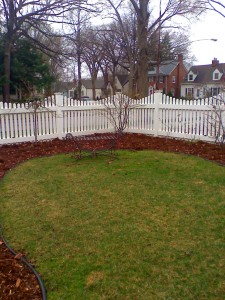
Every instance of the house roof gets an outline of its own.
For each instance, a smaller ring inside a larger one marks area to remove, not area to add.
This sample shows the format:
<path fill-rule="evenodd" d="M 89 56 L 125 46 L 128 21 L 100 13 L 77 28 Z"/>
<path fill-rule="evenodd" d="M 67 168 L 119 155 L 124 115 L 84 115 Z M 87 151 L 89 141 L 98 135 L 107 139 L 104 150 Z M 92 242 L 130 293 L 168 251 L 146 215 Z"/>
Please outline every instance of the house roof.
<path fill-rule="evenodd" d="M 221 82 L 224 81 L 225 69 L 225 63 L 219 63 L 219 62 L 216 64 L 200 65 L 192 66 L 189 70 L 187 75 L 191 72 L 192 72 L 196 75 L 197 75 L 195 79 L 191 82 L 198 83 L 206 83 L 215 82 L 215 80 L 213 80 L 213 72 L 216 70 L 223 74 L 223 75 L 220 80 L 217 80 L 217 82 Z M 188 82 L 188 77 L 186 77 L 184 81 L 184 82 Z"/>
<path fill-rule="evenodd" d="M 76 87 L 77 82 L 65 82 L 59 81 L 54 84 L 53 83 L 53 87 L 55 92 L 63 92 L 77 88 Z M 82 79 L 81 82 L 83 86 L 87 89 L 92 89 L 92 83 L 91 79 Z M 95 87 L 96 89 L 100 89 L 104 88 L 104 82 L 103 78 L 97 78 L 95 83 Z"/>
<path fill-rule="evenodd" d="M 100 89 L 104 88 L 104 82 L 103 78 L 97 78 L 95 82 L 95 87 L 96 89 Z M 92 83 L 91 79 L 83 79 L 81 82 L 83 86 L 87 89 L 92 89 Z"/>
<path fill-rule="evenodd" d="M 59 82 L 53 83 L 52 87 L 53 85 L 53 90 L 56 92 L 63 92 L 77 88 L 76 87 L 76 83 L 74 82 L 67 82 L 57 81 Z"/>
<path fill-rule="evenodd" d="M 159 75 L 167 75 L 171 74 L 172 71 L 176 68 L 179 63 L 180 62 L 172 60 L 168 60 L 160 63 L 159 68 Z M 155 63 L 151 65 L 151 61 L 150 63 L 150 67 L 148 73 L 148 75 L 156 75 L 157 69 L 157 65 Z"/>
<path fill-rule="evenodd" d="M 116 75 L 122 87 L 123 86 L 129 81 L 129 76 L 128 75 L 124 75 L 118 74 Z"/>

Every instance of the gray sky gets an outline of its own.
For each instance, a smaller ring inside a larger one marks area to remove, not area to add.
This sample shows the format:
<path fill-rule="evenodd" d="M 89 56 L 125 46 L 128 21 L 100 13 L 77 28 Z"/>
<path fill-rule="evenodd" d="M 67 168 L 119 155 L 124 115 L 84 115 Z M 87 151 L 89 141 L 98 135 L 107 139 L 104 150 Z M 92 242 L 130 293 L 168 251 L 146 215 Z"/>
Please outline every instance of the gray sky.
<path fill-rule="evenodd" d="M 196 57 L 198 61 L 193 64 L 198 65 L 210 64 L 214 57 L 218 59 L 221 63 L 225 63 L 225 19 L 217 13 L 213 12 L 208 12 L 204 18 L 191 26 L 191 31 L 190 40 L 193 41 L 197 40 L 215 38 L 219 40 L 217 42 L 209 41 L 200 41 L 192 43 L 192 52 Z"/>

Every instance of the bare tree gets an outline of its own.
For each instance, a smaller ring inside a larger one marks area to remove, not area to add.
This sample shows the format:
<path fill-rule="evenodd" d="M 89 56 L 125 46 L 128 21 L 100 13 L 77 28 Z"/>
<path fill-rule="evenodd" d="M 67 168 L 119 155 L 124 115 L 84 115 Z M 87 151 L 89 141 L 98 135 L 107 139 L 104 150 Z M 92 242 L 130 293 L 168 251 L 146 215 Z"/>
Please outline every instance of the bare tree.
<path fill-rule="evenodd" d="M 115 94 L 116 90 L 115 78 L 116 76 L 119 65 L 123 64 L 124 58 L 124 53 L 123 44 L 119 30 L 118 24 L 116 22 L 112 22 L 106 26 L 101 26 L 99 29 L 99 36 L 102 47 L 103 53 L 103 58 L 100 65 L 100 68 L 102 72 L 105 83 L 105 93 L 107 97 L 107 93 L 106 88 L 108 83 L 110 82 L 112 86 L 113 94 Z"/>
<path fill-rule="evenodd" d="M 103 50 L 101 46 L 101 44 L 99 40 L 98 31 L 93 28 L 89 27 L 89 29 L 88 27 L 85 33 L 83 30 L 82 40 L 81 38 L 82 44 L 82 59 L 86 64 L 88 68 L 91 77 L 92 85 L 92 89 L 93 99 L 96 99 L 96 88 L 95 88 L 97 76 L 99 72 L 100 68 L 101 61 L 103 57 Z"/>
<path fill-rule="evenodd" d="M 51 76 L 55 78 L 55 81 L 59 79 L 62 73 L 62 71 L 66 62 L 67 56 L 67 46 L 65 42 L 65 38 L 57 34 L 54 30 L 49 24 L 43 23 L 42 25 L 43 27 L 42 32 L 32 28 L 29 30 L 29 34 L 30 38 L 34 41 L 34 45 L 42 54 L 45 61 L 49 64 L 49 68 Z M 47 93 L 51 94 L 51 89 Z M 43 46 L 41 46 L 44 45 L 44 49 Z"/>
<path fill-rule="evenodd" d="M 42 112 L 44 110 L 49 111 L 49 110 L 46 106 L 46 100 L 44 99 L 33 97 L 33 99 L 29 100 L 25 103 L 25 107 L 30 111 L 32 112 L 33 116 L 33 117 L 31 120 L 31 122 L 33 118 L 34 137 L 35 141 L 35 143 L 37 143 L 38 139 L 38 133 L 39 123 L 38 112 Z"/>
<path fill-rule="evenodd" d="M 124 13 L 122 15 L 121 10 L 122 5 L 127 2 L 124 0 L 119 1 L 107 0 L 110 8 L 112 8 L 113 12 L 110 16 L 115 20 L 114 25 L 114 33 L 117 38 L 117 42 L 120 47 L 122 51 L 122 59 L 118 64 L 129 72 L 129 90 L 128 94 L 132 97 L 136 94 L 136 87 L 135 83 L 136 79 L 136 70 L 138 50 L 137 47 L 137 41 L 136 43 L 137 38 L 136 19 L 134 11 L 131 11 L 132 7 L 128 7 L 129 15 Z"/>
<path fill-rule="evenodd" d="M 225 17 L 225 5 L 224 1 L 210 0 L 206 0 L 207 8 L 210 10 L 212 10 L 218 13 L 223 17 Z"/>
<path fill-rule="evenodd" d="M 13 46 L 17 39 L 23 36 L 30 39 L 35 43 L 38 44 L 41 49 L 46 49 L 46 45 L 38 42 L 29 34 L 31 28 L 41 32 L 47 36 L 49 35 L 43 28 L 42 24 L 46 22 L 57 23 L 61 23 L 66 13 L 73 8 L 76 7 L 78 2 L 84 4 L 85 4 L 87 0 L 21 0 L 17 1 L 11 0 L 2 0 L 0 6 L 0 16 L 2 20 L 1 22 L 3 26 L 4 30 L 4 74 L 5 78 L 4 89 L 4 93 L 3 95 L 4 101 L 8 101 L 10 94 L 10 75 L 11 53 Z"/>
<path fill-rule="evenodd" d="M 78 9 L 72 10 L 68 16 L 69 26 L 66 28 L 70 30 L 70 33 L 67 33 L 67 42 L 69 51 L 70 61 L 72 60 L 74 65 L 78 69 L 74 73 L 74 78 L 77 83 L 77 99 L 81 100 L 81 93 L 82 69 L 83 57 L 82 53 L 84 48 L 83 44 L 86 40 L 82 39 L 83 31 L 85 35 L 86 28 L 89 24 L 90 17 L 95 14 L 97 10 L 93 4 L 92 8 L 88 11 L 82 10 L 82 1 L 78 0 Z"/>
<path fill-rule="evenodd" d="M 148 93 L 148 79 L 147 75 L 148 69 L 148 29 L 149 19 L 150 15 L 148 6 L 149 4 L 149 0 L 143 0 L 139 1 L 139 3 L 135 0 L 131 0 L 131 2 L 135 10 L 137 17 L 137 25 L 138 47 L 138 54 L 139 52 L 138 61 L 138 93 L 140 97 L 145 97 Z"/>
<path fill-rule="evenodd" d="M 130 67 L 130 81 L 135 80 L 137 81 L 137 92 L 140 98 L 145 97 L 148 93 L 148 78 L 147 74 L 148 70 L 149 54 L 149 36 L 153 33 L 157 31 L 160 33 L 164 25 L 165 28 L 166 23 L 176 16 L 181 16 L 185 17 L 196 16 L 205 10 L 204 0 L 201 1 L 193 0 L 182 1 L 178 0 L 160 0 L 159 7 L 160 12 L 157 18 L 154 17 L 151 6 L 152 2 L 149 0 L 130 0 L 129 2 L 132 6 L 135 19 L 134 23 L 136 32 L 134 31 L 136 35 L 136 39 L 135 45 L 137 56 L 133 52 L 134 47 L 129 47 L 130 43 L 121 11 L 123 6 L 128 2 L 124 0 L 107 0 L 113 11 L 113 15 L 111 12 L 111 17 L 117 20 L 120 27 L 120 31 L 127 51 L 127 55 Z M 159 35 L 158 42 L 160 42 L 160 35 Z M 198 3 L 201 2 L 201 5 Z"/>
<path fill-rule="evenodd" d="M 123 24 L 124 33 L 126 36 L 126 42 L 124 42 L 121 37 L 121 45 L 123 52 L 122 61 L 120 62 L 120 66 L 125 69 L 129 72 L 129 91 L 128 93 L 130 97 L 137 97 L 137 75 L 138 53 L 138 47 L 137 42 L 138 38 L 137 33 L 137 24 L 135 15 L 133 10 L 131 6 L 129 9 L 128 14 L 122 16 L 124 25 Z"/>
<path fill-rule="evenodd" d="M 119 137 L 123 134 L 129 123 L 130 111 L 133 109 L 138 107 L 138 105 L 136 101 L 125 95 L 121 94 L 117 94 L 107 99 L 103 100 L 103 104 L 105 107 L 105 111 L 106 115 L 113 126 L 114 130 L 118 137 Z"/>

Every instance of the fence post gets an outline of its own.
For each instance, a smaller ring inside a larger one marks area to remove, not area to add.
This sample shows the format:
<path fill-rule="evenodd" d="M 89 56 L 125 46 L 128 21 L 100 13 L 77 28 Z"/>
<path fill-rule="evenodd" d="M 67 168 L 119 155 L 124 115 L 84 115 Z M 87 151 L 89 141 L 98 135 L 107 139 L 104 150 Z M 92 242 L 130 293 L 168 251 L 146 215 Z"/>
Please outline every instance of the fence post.
<path fill-rule="evenodd" d="M 56 106 L 63 106 L 63 101 L 64 97 L 62 93 L 58 92 L 54 94 L 55 96 L 55 102 Z"/>
<path fill-rule="evenodd" d="M 63 123 L 64 119 L 62 107 L 65 106 L 63 104 L 64 97 L 62 93 L 56 93 L 54 94 L 55 96 L 56 114 L 56 123 L 57 137 L 61 139 L 63 137 L 64 133 Z"/>
<path fill-rule="evenodd" d="M 162 93 L 158 92 L 154 94 L 154 103 L 155 107 L 154 112 L 154 136 L 158 136 L 159 126 L 159 120 L 160 122 L 159 113 L 159 105 L 161 102 L 162 97 Z"/>

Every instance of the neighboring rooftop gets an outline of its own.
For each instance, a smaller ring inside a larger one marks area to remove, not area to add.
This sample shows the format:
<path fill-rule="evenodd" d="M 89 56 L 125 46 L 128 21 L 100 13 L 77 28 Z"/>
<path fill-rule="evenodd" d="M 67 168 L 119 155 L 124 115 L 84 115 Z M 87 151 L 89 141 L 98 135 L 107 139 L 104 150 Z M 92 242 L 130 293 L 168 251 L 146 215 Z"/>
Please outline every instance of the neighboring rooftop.
<path fill-rule="evenodd" d="M 197 83 L 201 83 L 203 82 L 207 83 L 211 82 L 215 82 L 215 80 L 213 80 L 213 72 L 217 70 L 222 74 L 223 74 L 220 79 L 216 80 L 219 82 L 220 82 L 224 81 L 225 77 L 225 63 L 219 63 L 219 60 L 216 58 L 214 58 L 211 64 L 203 65 L 197 65 L 193 66 L 189 69 L 188 74 L 191 72 L 196 75 L 197 75 L 193 81 L 193 82 Z M 184 79 L 186 80 L 184 81 L 188 81 L 188 77 Z"/>
<path fill-rule="evenodd" d="M 122 87 L 123 86 L 129 81 L 129 76 L 124 74 L 118 74 L 116 75 Z"/>
<path fill-rule="evenodd" d="M 100 89 L 104 88 L 104 82 L 103 78 L 97 78 L 95 82 L 95 87 L 96 89 Z M 83 85 L 86 89 L 92 89 L 92 83 L 91 79 L 82 79 L 82 81 L 81 81 Z"/>
<path fill-rule="evenodd" d="M 171 74 L 172 71 L 177 67 L 179 63 L 183 63 L 183 55 L 181 54 L 179 54 L 177 60 L 170 60 L 162 61 L 159 65 L 159 75 L 163 75 L 165 76 Z M 150 60 L 149 64 L 149 68 L 148 75 L 155 75 L 157 71 L 157 63 L 156 61 L 152 62 Z"/>

